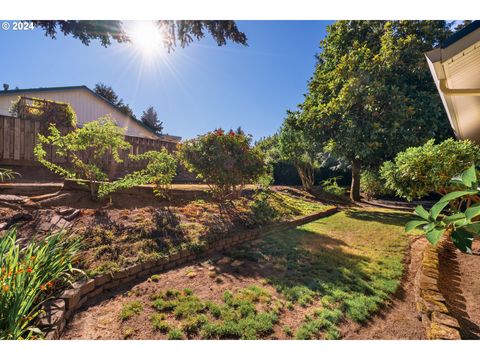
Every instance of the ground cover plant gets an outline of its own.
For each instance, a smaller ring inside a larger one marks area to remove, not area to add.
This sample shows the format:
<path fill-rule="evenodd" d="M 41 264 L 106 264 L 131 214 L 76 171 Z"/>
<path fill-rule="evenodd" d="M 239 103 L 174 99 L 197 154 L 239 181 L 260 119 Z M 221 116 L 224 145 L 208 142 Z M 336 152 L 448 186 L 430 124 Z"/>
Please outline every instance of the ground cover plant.
<path fill-rule="evenodd" d="M 73 239 L 66 236 L 65 231 L 49 235 L 42 239 L 20 242 L 14 229 L 4 233 L 0 238 L 0 339 L 26 339 L 42 336 L 41 332 L 36 326 L 36 321 L 41 313 L 41 305 L 52 295 L 54 290 L 70 282 L 73 278 L 75 270 L 72 266 L 81 244 L 77 239 Z"/>
<path fill-rule="evenodd" d="M 101 305 L 91 307 L 73 321 L 66 333 L 66 338 L 73 338 L 196 339 L 336 339 L 342 337 L 342 329 L 350 323 L 364 323 L 386 303 L 399 286 L 404 266 L 404 254 L 410 240 L 402 225 L 413 217 L 406 213 L 376 208 L 353 208 L 288 231 L 269 235 L 259 240 L 241 245 L 204 262 L 158 275 L 134 287 L 127 293 L 117 295 Z M 141 304 L 142 310 L 126 320 L 121 320 L 122 312 L 132 304 Z M 101 318 L 102 325 L 98 327 L 88 319 Z"/>
<path fill-rule="evenodd" d="M 322 204 L 310 195 L 298 190 L 280 187 L 266 192 L 255 192 L 250 196 L 237 199 L 222 203 L 207 199 L 201 199 L 185 202 L 170 202 L 168 207 L 143 208 L 133 211 L 126 209 L 113 209 L 108 211 L 96 210 L 83 210 L 83 216 L 75 223 L 75 228 L 84 234 L 84 246 L 80 254 L 80 266 L 92 276 L 101 273 L 115 271 L 141 261 L 161 258 L 184 249 L 200 251 L 219 234 L 229 234 L 267 224 L 330 209 L 333 206 Z"/>

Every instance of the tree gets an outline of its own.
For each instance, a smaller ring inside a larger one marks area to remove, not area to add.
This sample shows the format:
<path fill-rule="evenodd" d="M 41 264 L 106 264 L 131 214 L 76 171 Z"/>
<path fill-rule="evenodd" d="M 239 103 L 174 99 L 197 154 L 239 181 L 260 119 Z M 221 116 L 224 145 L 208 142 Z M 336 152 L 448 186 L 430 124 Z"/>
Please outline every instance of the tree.
<path fill-rule="evenodd" d="M 219 46 L 225 45 L 227 41 L 247 45 L 247 39 L 245 34 L 239 31 L 234 21 L 222 20 L 179 20 L 175 21 L 167 20 L 158 20 L 157 24 L 164 34 L 165 39 L 164 44 L 170 51 L 175 47 L 178 41 L 182 47 L 189 45 L 194 39 L 201 40 L 207 32 L 212 36 Z M 103 47 L 107 47 L 114 41 L 121 43 L 130 41 L 121 21 L 115 20 L 69 20 L 65 21 L 57 20 L 34 20 L 33 23 L 44 30 L 46 36 L 55 39 L 59 31 L 66 36 L 70 35 L 79 40 L 85 45 L 89 45 L 92 40 L 99 40 Z"/>
<path fill-rule="evenodd" d="M 300 115 L 298 111 L 296 112 L 288 111 L 287 116 L 278 135 L 278 150 L 281 159 L 293 164 L 297 170 L 303 187 L 306 191 L 310 191 L 314 185 L 315 181 L 314 175 L 315 169 L 318 165 L 318 160 L 321 154 L 321 147 L 319 143 L 310 138 L 306 129 L 300 127 L 296 127 L 297 121 Z"/>
<path fill-rule="evenodd" d="M 159 121 L 158 118 L 157 113 L 153 107 L 154 106 L 150 106 L 146 111 L 144 111 L 141 117 L 141 121 L 150 128 L 157 134 L 161 134 L 163 129 L 163 122 Z"/>
<path fill-rule="evenodd" d="M 133 111 L 129 106 L 129 105 L 124 103 L 123 101 L 110 86 L 108 86 L 101 82 L 100 82 L 95 85 L 93 90 L 96 94 L 104 98 L 110 102 L 114 105 L 124 114 L 133 118 L 135 118 Z"/>
<path fill-rule="evenodd" d="M 393 158 L 397 152 L 423 143 L 429 139 L 445 139 L 452 134 L 439 97 L 423 54 L 451 34 L 450 24 L 444 21 L 339 21 L 329 27 L 326 38 L 321 42 L 321 52 L 317 57 L 318 61 L 304 102 L 301 106 L 302 112 L 300 122 L 316 135 L 317 141 L 329 144 L 328 149 L 337 157 L 350 162 L 352 176 L 350 197 L 356 201 L 360 199 L 360 173 L 362 168 L 378 167 L 383 161 Z"/>
<path fill-rule="evenodd" d="M 383 164 L 381 168 L 380 173 L 385 182 L 385 186 L 389 189 L 396 192 L 398 196 L 403 197 L 410 201 L 416 198 L 420 198 L 431 193 L 436 193 L 444 195 L 456 187 L 451 183 L 451 178 L 458 174 L 462 173 L 474 163 L 480 163 L 480 147 L 469 140 L 459 141 L 448 139 L 445 141 L 436 145 L 432 139 L 420 147 L 411 147 L 402 152 L 398 153 L 393 161 L 388 161 Z"/>
<path fill-rule="evenodd" d="M 109 153 L 113 161 L 121 164 L 120 151 L 129 149 L 132 146 L 124 140 L 124 129 L 117 126 L 113 120 L 108 115 L 95 121 L 89 122 L 85 124 L 80 128 L 76 128 L 63 136 L 53 123 L 49 125 L 50 134 L 46 136 L 41 134 L 38 135 L 38 142 L 34 150 L 35 155 L 38 161 L 50 170 L 60 175 L 73 179 L 79 179 L 88 180 L 92 199 L 97 199 L 102 182 L 109 181 L 104 156 Z M 52 146 L 56 156 L 60 158 L 68 158 L 68 162 L 64 163 L 64 166 L 47 160 L 47 153 L 45 149 L 48 144 Z"/>
<path fill-rule="evenodd" d="M 215 197 L 221 200 L 225 199 L 227 196 L 238 197 L 244 185 L 254 182 L 267 171 L 264 160 L 260 152 L 250 146 L 251 141 L 251 137 L 244 134 L 241 130 L 225 132 L 222 128 L 217 130 L 184 142 L 180 145 L 178 152 L 178 156 L 186 168 L 194 173 L 208 185 Z"/>

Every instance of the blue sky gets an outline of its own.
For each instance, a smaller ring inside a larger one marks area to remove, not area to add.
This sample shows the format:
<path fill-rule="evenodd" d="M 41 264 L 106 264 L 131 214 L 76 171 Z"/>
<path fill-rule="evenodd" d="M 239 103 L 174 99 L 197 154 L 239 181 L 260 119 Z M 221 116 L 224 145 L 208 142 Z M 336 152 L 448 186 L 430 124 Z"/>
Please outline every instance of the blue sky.
<path fill-rule="evenodd" d="M 93 42 L 87 47 L 78 40 L 60 35 L 54 40 L 45 37 L 41 31 L 0 31 L 0 42 L 3 54 L 0 58 L 0 83 L 9 83 L 11 89 L 17 87 L 22 88 L 85 85 L 91 88 L 100 81 L 111 86 L 133 109 L 138 117 L 150 104 L 155 107 L 167 133 L 189 138 L 220 127 L 225 129 L 241 127 L 256 139 L 274 133 L 280 125 L 287 109 L 293 109 L 303 98 L 308 80 L 313 73 L 319 41 L 325 36 L 326 26 L 332 23 L 328 21 L 238 21 L 238 28 L 248 36 L 249 47 L 234 44 L 218 47 L 209 36 L 184 48 L 177 48 L 173 53 L 161 55 L 147 62 L 132 45 L 116 44 L 104 49 L 98 42 Z"/>

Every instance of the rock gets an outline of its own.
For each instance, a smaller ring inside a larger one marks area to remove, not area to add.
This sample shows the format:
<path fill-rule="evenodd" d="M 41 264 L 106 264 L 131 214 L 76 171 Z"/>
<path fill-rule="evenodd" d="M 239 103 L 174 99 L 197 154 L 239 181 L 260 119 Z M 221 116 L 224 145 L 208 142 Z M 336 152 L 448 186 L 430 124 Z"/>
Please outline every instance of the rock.
<path fill-rule="evenodd" d="M 60 228 L 66 228 L 70 226 L 70 223 L 64 219 L 60 219 L 56 224 L 57 227 Z"/>
<path fill-rule="evenodd" d="M 40 224 L 39 229 L 44 232 L 48 232 L 52 226 L 52 224 L 48 222 L 45 222 Z"/>
<path fill-rule="evenodd" d="M 238 267 L 244 265 L 244 261 L 238 260 L 234 260 L 230 265 L 233 267 Z"/>
<path fill-rule="evenodd" d="M 220 258 L 220 259 L 215 262 L 220 265 L 224 265 L 228 264 L 233 260 L 229 257 L 224 257 Z"/>
<path fill-rule="evenodd" d="M 74 210 L 71 214 L 64 216 L 64 219 L 68 221 L 71 221 L 80 215 L 80 211 L 81 210 L 78 209 Z"/>
<path fill-rule="evenodd" d="M 7 222 L 3 222 L 1 223 L 0 224 L 0 231 L 6 229 L 6 228 L 8 224 Z"/>
<path fill-rule="evenodd" d="M 66 207 L 68 208 L 61 208 L 56 210 L 56 213 L 60 215 L 65 216 L 70 214 L 74 212 L 74 209 L 72 208 Z"/>
<path fill-rule="evenodd" d="M 461 338 L 458 330 L 435 322 L 432 322 L 427 330 L 427 338 L 433 340 L 443 339 L 446 340 L 460 340 Z"/>
<path fill-rule="evenodd" d="M 51 219 L 50 222 L 51 224 L 56 225 L 61 219 L 62 218 L 58 215 L 54 215 Z"/>
<path fill-rule="evenodd" d="M 432 314 L 432 322 L 436 322 L 450 327 L 459 329 L 461 327 L 460 326 L 457 320 L 451 316 L 447 315 L 446 314 L 434 311 Z"/>

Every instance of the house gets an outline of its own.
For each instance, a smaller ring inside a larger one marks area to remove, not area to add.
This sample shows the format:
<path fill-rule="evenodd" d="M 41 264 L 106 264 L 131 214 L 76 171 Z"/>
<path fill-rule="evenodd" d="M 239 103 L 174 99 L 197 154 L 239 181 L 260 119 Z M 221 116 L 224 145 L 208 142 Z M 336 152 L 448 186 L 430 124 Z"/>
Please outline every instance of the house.
<path fill-rule="evenodd" d="M 0 91 L 0 116 L 10 116 L 9 109 L 12 102 L 18 99 L 19 96 L 56 101 L 70 104 L 74 110 L 77 116 L 77 124 L 80 126 L 88 122 L 99 118 L 108 114 L 116 121 L 118 125 L 124 128 L 126 135 L 143 138 L 166 141 L 172 143 L 178 143 L 181 139 L 180 137 L 168 135 L 158 135 L 139 120 L 124 114 L 113 104 L 90 89 L 86 86 L 69 86 L 67 87 L 59 87 L 41 88 L 23 89 Z"/>
<path fill-rule="evenodd" d="M 476 20 L 447 39 L 436 48 L 426 54 L 428 64 L 449 119 L 456 136 L 460 139 L 470 139 L 480 143 L 480 21 Z"/>

